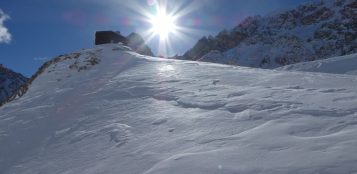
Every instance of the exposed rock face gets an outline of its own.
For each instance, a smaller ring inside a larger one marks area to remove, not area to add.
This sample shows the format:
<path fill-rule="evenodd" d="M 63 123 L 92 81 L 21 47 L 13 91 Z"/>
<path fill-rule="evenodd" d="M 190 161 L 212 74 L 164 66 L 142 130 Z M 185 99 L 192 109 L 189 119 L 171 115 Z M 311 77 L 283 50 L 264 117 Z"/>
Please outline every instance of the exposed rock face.
<path fill-rule="evenodd" d="M 219 61 L 219 60 L 224 58 L 224 56 L 221 51 L 215 50 L 213 50 L 203 56 L 200 60 L 199 58 L 198 61 L 201 61 L 201 59 L 207 61 L 209 60 L 209 62 L 214 62 Z"/>
<path fill-rule="evenodd" d="M 22 75 L 4 67 L 4 66 L 0 64 L 0 107 L 2 102 L 3 102 L 12 95 L 22 86 L 28 81 L 28 79 Z"/>
<path fill-rule="evenodd" d="M 318 22 L 321 21 L 329 19 L 334 13 L 335 12 L 325 7 L 322 8 L 315 11 L 311 14 L 306 16 L 301 19 L 301 23 L 304 25 L 310 25 Z"/>
<path fill-rule="evenodd" d="M 207 37 L 202 37 L 193 48 L 184 54 L 184 57 L 188 57 L 192 60 L 197 60 L 209 52 L 213 50 L 224 51 L 228 49 L 226 48 L 233 48 L 246 38 L 247 36 L 245 33 L 229 31 L 227 30 L 223 30 L 223 31 L 219 33 L 216 37 L 211 36 Z"/>
<path fill-rule="evenodd" d="M 143 55 L 154 56 L 154 55 L 151 50 L 145 43 L 144 39 L 138 34 L 134 32 L 127 36 L 127 46 L 131 47 L 132 49 L 138 53 Z"/>
<path fill-rule="evenodd" d="M 236 27 L 230 30 L 224 30 L 214 37 L 211 36 L 200 39 L 195 46 L 183 55 L 182 59 L 196 60 L 253 67 L 272 68 L 295 63 L 355 53 L 357 52 L 357 1 L 353 0 L 327 0 L 319 2 L 306 4 L 288 11 L 284 11 L 263 17 L 260 16 L 248 17 Z"/>
<path fill-rule="evenodd" d="M 119 33 L 121 32 L 107 31 L 97 31 L 95 34 L 95 45 L 97 45 L 109 43 L 118 43 L 120 42 L 124 44 L 127 44 L 127 38 L 126 38 Z"/>

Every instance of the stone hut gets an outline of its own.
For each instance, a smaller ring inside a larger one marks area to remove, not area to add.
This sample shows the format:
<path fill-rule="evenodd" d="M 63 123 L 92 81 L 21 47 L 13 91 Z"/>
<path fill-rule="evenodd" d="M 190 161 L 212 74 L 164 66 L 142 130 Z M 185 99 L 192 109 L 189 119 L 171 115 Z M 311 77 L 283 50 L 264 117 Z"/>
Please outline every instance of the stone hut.
<path fill-rule="evenodd" d="M 113 32 L 115 31 L 97 31 L 95 34 L 95 45 L 105 44 L 110 43 L 118 43 L 120 42 L 127 46 L 128 42 L 127 38 L 121 35 L 119 31 Z"/>

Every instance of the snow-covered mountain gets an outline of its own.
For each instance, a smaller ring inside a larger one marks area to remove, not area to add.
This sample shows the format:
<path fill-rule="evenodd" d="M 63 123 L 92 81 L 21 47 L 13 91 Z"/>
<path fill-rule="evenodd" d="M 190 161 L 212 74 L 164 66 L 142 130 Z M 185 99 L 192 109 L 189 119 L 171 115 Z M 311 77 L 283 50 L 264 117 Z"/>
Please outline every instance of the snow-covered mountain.
<path fill-rule="evenodd" d="M 7 98 L 14 94 L 20 87 L 26 83 L 28 79 L 22 75 L 11 70 L 7 68 L 0 64 L 0 107 L 4 101 L 8 99 Z"/>
<path fill-rule="evenodd" d="M 309 61 L 350 54 L 357 52 L 357 12 L 357 0 L 324 0 L 302 5 L 294 9 L 273 13 L 263 17 L 261 16 L 249 17 L 236 27 L 230 30 L 225 30 L 221 32 L 215 37 L 211 36 L 200 39 L 194 47 L 184 54 L 181 58 L 185 59 L 221 63 L 252 67 L 272 68 L 295 63 Z"/>
<path fill-rule="evenodd" d="M 231 174 L 236 173 L 247 174 L 260 173 L 271 174 L 320 173 L 329 174 L 356 173 L 357 129 L 357 81 L 356 76 L 256 69 L 200 62 L 174 60 L 146 57 L 130 51 L 129 47 L 113 44 L 107 44 L 58 57 L 42 66 L 31 81 L 31 85 L 21 92 L 22 97 L 16 99 L 0 108 L 0 174 L 37 174 L 41 173 L 62 174 L 165 174 L 169 173 L 176 174 L 190 173 L 199 174 Z"/>
<path fill-rule="evenodd" d="M 301 71 L 314 72 L 330 73 L 335 74 L 342 74 L 357 75 L 357 54 L 353 54 L 345 56 L 344 56 L 326 59 L 300 63 L 289 65 L 277 68 L 277 70 Z"/>

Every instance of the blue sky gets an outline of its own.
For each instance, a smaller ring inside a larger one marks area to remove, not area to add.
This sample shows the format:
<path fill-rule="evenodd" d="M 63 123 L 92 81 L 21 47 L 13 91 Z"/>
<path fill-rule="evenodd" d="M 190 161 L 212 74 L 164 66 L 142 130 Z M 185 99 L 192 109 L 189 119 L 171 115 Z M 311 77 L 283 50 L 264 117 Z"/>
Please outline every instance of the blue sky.
<path fill-rule="evenodd" d="M 0 63 L 10 68 L 27 76 L 31 76 L 43 62 L 54 57 L 84 48 L 89 48 L 93 46 L 94 40 L 94 32 L 98 30 L 119 30 L 125 35 L 135 32 L 142 33 L 150 29 L 150 25 L 142 20 L 146 16 L 141 15 L 143 11 L 150 13 L 152 12 L 154 0 L 37 0 L 0 0 Z M 313 0 L 192 0 L 169 0 L 168 3 L 169 10 L 178 6 L 180 10 L 177 12 L 187 12 L 176 23 L 190 30 L 184 33 L 186 37 L 171 36 L 171 44 L 174 49 L 170 50 L 170 54 L 182 54 L 187 50 L 193 46 L 198 39 L 205 35 L 215 35 L 221 30 L 225 28 L 229 29 L 234 27 L 244 18 L 251 15 L 264 14 L 281 9 L 291 8 Z M 157 36 L 148 43 L 155 53 L 157 53 L 158 41 Z"/>

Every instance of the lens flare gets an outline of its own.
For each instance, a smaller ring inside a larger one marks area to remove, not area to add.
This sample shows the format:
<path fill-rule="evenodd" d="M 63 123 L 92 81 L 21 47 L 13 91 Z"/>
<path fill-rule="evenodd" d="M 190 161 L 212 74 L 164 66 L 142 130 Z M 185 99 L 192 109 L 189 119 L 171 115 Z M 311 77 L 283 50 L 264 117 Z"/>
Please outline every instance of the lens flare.
<path fill-rule="evenodd" d="M 176 54 L 172 44 L 175 43 L 174 45 L 192 43 L 194 41 L 190 35 L 195 35 L 202 36 L 202 29 L 199 30 L 192 27 L 199 27 L 200 22 L 195 22 L 193 26 L 189 24 L 190 18 L 187 17 L 187 15 L 193 12 L 202 7 L 201 1 L 183 1 L 161 0 L 146 0 L 146 3 L 143 4 L 138 1 L 130 1 L 125 5 L 135 14 L 139 14 L 127 21 L 136 21 L 137 25 L 131 24 L 130 26 L 135 28 L 136 32 L 140 33 L 145 39 L 145 43 L 156 44 L 152 41 L 158 41 L 158 46 L 153 46 L 158 57 L 168 57 Z M 129 22 L 123 22 L 124 26 L 129 26 Z"/>

